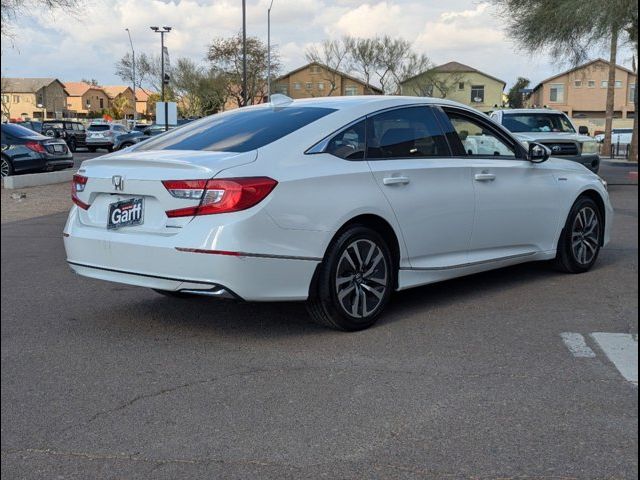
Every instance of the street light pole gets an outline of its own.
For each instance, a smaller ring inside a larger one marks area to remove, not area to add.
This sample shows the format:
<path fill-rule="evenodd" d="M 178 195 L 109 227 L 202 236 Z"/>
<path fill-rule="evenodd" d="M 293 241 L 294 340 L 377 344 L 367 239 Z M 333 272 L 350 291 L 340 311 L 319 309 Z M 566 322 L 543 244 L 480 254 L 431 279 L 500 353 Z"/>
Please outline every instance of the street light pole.
<path fill-rule="evenodd" d="M 165 67 L 164 50 L 165 52 L 164 43 L 164 34 L 169 33 L 173 27 L 164 26 L 160 28 L 156 26 L 152 26 L 151 28 L 155 33 L 160 33 L 161 37 L 161 99 L 164 104 L 164 113 L 165 131 L 168 131 L 168 105 L 165 98 Z M 158 113 L 156 111 L 156 119 Z"/>
<path fill-rule="evenodd" d="M 243 52 L 242 56 L 243 68 L 243 76 L 242 95 L 243 105 L 241 106 L 246 106 L 248 102 L 247 97 L 247 53 L 246 30 L 246 0 L 242 0 L 242 19 L 243 41 Z"/>
<path fill-rule="evenodd" d="M 271 30 L 270 21 L 271 11 L 273 4 L 273 0 L 272 0 L 268 9 L 268 64 L 267 81 L 268 85 L 267 96 L 267 100 L 270 101 L 271 93 Z"/>
<path fill-rule="evenodd" d="M 137 108 L 136 85 L 136 81 L 135 58 L 135 53 L 130 32 L 128 28 L 126 28 L 130 42 L 132 54 L 132 81 L 134 102 L 133 109 L 133 121 L 135 126 L 137 122 Z"/>

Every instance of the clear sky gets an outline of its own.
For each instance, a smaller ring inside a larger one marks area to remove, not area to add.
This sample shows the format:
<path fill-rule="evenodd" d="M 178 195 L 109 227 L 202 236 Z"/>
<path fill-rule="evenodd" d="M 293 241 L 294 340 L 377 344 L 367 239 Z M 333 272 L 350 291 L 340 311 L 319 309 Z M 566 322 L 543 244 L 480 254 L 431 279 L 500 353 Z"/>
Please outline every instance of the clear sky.
<path fill-rule="evenodd" d="M 77 81 L 83 78 L 95 78 L 102 84 L 122 83 L 114 74 L 114 63 L 131 48 L 124 28 L 130 28 L 137 52 L 159 53 L 159 36 L 150 31 L 149 25 L 169 25 L 175 29 L 167 36 L 167 44 L 172 58 L 187 56 L 204 62 L 207 46 L 213 37 L 233 35 L 241 29 L 241 0 L 86 0 L 85 6 L 74 16 L 60 13 L 53 14 L 35 11 L 17 21 L 14 42 L 2 41 L 2 76 L 57 77 L 64 81 Z M 413 42 L 416 50 L 429 56 L 434 63 L 439 64 L 454 60 L 464 63 L 504 80 L 510 86 L 519 75 L 531 79 L 533 84 L 569 66 L 555 64 L 543 53 L 532 56 L 518 50 L 505 36 L 502 23 L 495 10 L 485 2 L 474 0 L 301 0 L 274 0 L 272 14 L 272 43 L 279 48 L 285 71 L 304 65 L 304 49 L 327 38 L 338 38 L 345 34 L 364 37 L 385 34 L 403 37 Z M 267 10 L 270 0 L 248 0 L 248 34 L 260 37 L 266 42 Z M 622 48 L 618 63 L 630 66 L 631 52 Z M 606 56 L 606 52 L 594 52 L 600 56 Z"/>

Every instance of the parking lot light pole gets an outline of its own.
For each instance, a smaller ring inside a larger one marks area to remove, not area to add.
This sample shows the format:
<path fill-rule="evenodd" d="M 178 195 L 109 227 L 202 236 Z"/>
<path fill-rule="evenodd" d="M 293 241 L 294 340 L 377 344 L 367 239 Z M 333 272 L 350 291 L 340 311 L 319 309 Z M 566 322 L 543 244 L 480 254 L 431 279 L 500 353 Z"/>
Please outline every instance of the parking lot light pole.
<path fill-rule="evenodd" d="M 164 104 L 165 131 L 168 131 L 168 105 L 165 98 L 165 86 L 166 80 L 165 76 L 164 41 L 164 34 L 171 32 L 172 27 L 164 26 L 163 27 L 151 26 L 150 28 L 156 33 L 160 33 L 161 37 L 161 99 Z M 158 113 L 156 111 L 156 119 Z"/>
<path fill-rule="evenodd" d="M 130 42 L 132 54 L 132 81 L 134 102 L 133 109 L 133 119 L 134 127 L 137 123 L 137 108 L 136 85 L 136 81 L 135 58 L 135 52 L 132 41 L 130 30 L 126 28 Z"/>
<path fill-rule="evenodd" d="M 271 93 L 271 23 L 270 21 L 271 11 L 273 4 L 273 0 L 271 0 L 270 5 L 268 9 L 268 26 L 267 24 L 268 30 L 268 61 L 267 84 L 267 100 L 270 101 Z"/>

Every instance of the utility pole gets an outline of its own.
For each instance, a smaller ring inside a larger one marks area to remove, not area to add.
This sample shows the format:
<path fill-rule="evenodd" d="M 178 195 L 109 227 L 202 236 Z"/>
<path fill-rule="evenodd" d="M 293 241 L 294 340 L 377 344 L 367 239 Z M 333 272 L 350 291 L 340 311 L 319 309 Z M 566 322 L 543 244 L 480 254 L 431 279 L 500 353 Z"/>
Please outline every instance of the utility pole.
<path fill-rule="evenodd" d="M 133 109 L 133 120 L 134 128 L 137 123 L 137 108 L 136 85 L 136 78 L 135 57 L 135 53 L 130 32 L 128 28 L 126 28 L 130 42 L 132 54 L 132 82 L 134 102 Z"/>
<path fill-rule="evenodd" d="M 271 23 L 270 21 L 271 11 L 273 4 L 273 0 L 272 0 L 268 9 L 268 64 L 267 81 L 268 85 L 267 96 L 267 100 L 270 101 L 271 93 Z"/>
<path fill-rule="evenodd" d="M 168 105 L 165 98 L 165 86 L 168 81 L 167 77 L 165 74 L 165 54 L 164 39 L 164 35 L 172 30 L 172 27 L 164 26 L 160 28 L 156 26 L 152 26 L 151 29 L 156 33 L 160 33 L 161 37 L 161 100 L 164 104 L 164 115 L 165 131 L 168 131 Z M 156 111 L 156 118 L 158 114 Z"/>
<path fill-rule="evenodd" d="M 242 19 L 243 41 L 243 52 L 242 56 L 243 68 L 243 76 L 242 93 L 243 107 L 248 104 L 247 93 L 247 53 L 246 30 L 246 0 L 242 0 Z"/>

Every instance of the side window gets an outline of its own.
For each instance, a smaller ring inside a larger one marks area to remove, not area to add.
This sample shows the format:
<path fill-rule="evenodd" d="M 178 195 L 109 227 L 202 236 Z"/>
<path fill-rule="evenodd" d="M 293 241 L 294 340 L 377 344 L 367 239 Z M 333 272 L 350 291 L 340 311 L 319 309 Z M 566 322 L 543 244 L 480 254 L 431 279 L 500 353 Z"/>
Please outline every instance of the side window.
<path fill-rule="evenodd" d="M 364 120 L 349 127 L 348 127 L 334 136 L 328 143 L 325 152 L 344 159 L 351 160 L 363 159 L 365 155 L 366 143 L 365 144 L 366 123 Z"/>
<path fill-rule="evenodd" d="M 454 152 L 459 155 L 488 157 L 486 156 L 495 156 L 511 158 L 516 158 L 516 153 L 514 148 L 506 143 L 485 126 L 483 122 L 472 117 L 452 112 L 446 112 L 453 127 L 455 134 L 448 137 L 452 143 Z"/>
<path fill-rule="evenodd" d="M 367 158 L 372 159 L 447 157 L 451 155 L 448 144 L 432 110 L 428 107 L 408 107 L 381 113 L 371 117 L 367 121 Z"/>

